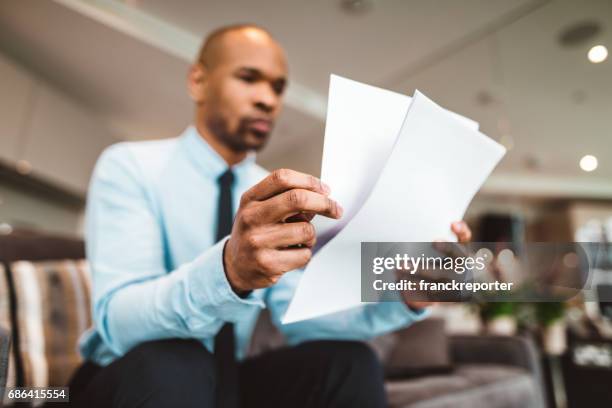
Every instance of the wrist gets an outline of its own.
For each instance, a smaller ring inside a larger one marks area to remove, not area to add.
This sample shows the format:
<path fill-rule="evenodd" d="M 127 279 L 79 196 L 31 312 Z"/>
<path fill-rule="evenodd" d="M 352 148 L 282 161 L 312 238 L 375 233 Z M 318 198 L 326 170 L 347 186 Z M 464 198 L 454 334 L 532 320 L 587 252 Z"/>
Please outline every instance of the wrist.
<path fill-rule="evenodd" d="M 233 292 L 240 297 L 243 298 L 249 295 L 252 291 L 243 284 L 238 274 L 236 273 L 230 258 L 227 248 L 229 242 L 229 238 L 224 245 L 222 257 L 224 271 L 228 282 Z"/>

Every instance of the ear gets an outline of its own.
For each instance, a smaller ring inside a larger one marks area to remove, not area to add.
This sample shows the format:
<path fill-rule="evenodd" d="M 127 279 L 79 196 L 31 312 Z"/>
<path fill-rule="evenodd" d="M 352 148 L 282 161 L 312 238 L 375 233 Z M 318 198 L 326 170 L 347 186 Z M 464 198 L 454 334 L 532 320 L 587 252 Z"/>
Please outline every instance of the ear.
<path fill-rule="evenodd" d="M 201 104 L 205 102 L 206 88 L 208 81 L 208 75 L 207 71 L 203 65 L 199 62 L 193 64 L 190 69 L 188 75 L 187 82 L 188 92 L 192 100 L 197 104 Z"/>

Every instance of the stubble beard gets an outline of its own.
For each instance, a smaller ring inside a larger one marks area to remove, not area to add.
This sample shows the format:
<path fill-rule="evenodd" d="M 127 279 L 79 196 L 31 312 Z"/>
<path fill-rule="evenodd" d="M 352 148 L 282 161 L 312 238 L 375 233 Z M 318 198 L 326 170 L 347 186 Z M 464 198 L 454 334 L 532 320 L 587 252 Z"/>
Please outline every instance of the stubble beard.
<path fill-rule="evenodd" d="M 248 128 L 248 121 L 245 119 L 241 119 L 235 132 L 229 131 L 229 126 L 227 120 L 220 116 L 212 116 L 207 122 L 207 126 L 213 135 L 215 137 L 233 151 L 239 153 L 251 151 L 259 151 L 266 145 L 269 135 L 254 135 Z M 249 139 L 257 141 L 257 143 L 249 143 Z"/>

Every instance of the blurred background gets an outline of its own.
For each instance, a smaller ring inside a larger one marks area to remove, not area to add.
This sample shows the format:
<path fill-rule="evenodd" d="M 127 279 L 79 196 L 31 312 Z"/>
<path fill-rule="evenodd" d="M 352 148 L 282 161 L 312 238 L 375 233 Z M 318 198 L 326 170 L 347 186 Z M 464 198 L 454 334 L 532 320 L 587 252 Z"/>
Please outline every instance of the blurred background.
<path fill-rule="evenodd" d="M 1 0 L 0 5 L 0 235 L 23 231 L 81 238 L 88 182 L 95 160 L 106 146 L 121 141 L 176 137 L 190 122 L 194 111 L 185 89 L 186 73 L 204 36 L 219 25 L 249 21 L 268 28 L 287 50 L 290 66 L 290 84 L 284 111 L 267 148 L 257 158 L 267 169 L 286 167 L 319 175 L 330 72 L 410 95 L 418 88 L 442 106 L 479 121 L 482 131 L 507 147 L 508 153 L 469 208 L 466 218 L 481 241 L 595 241 L 607 245 L 612 239 L 612 56 L 612 0 L 313 0 L 307 1 L 239 0 L 219 2 L 204 0 Z M 448 309 L 439 313 L 449 319 L 448 332 L 476 332 L 497 316 L 512 316 L 511 334 L 521 325 L 520 312 L 503 307 L 475 312 Z M 584 317 L 590 313 L 584 304 L 574 309 L 563 307 L 538 312 L 545 324 L 572 319 L 571 312 L 584 330 Z M 612 346 L 609 340 L 605 347 L 586 354 L 607 361 L 608 377 L 612 371 Z M 589 323 L 607 321 L 612 315 L 611 305 L 602 305 L 590 315 Z M 566 338 L 551 338 L 550 357 L 567 353 Z M 562 370 L 550 359 L 550 383 Z M 612 270 L 612 262 L 604 261 L 597 267 L 604 271 Z M 583 330 L 583 337 L 592 340 L 594 331 Z M 562 404 L 567 398 L 558 392 L 554 397 Z M 479 312 L 485 323 L 472 319 Z M 502 332 L 509 330 L 505 323 L 497 328 Z M 612 282 L 603 272 L 598 279 Z"/>
<path fill-rule="evenodd" d="M 268 28 L 286 48 L 289 57 L 291 81 L 285 110 L 268 147 L 261 154 L 258 162 L 270 169 L 283 166 L 318 174 L 320 170 L 328 81 L 330 72 L 411 95 L 417 87 L 443 106 L 480 121 L 482 130 L 510 150 L 469 210 L 468 217 L 473 223 L 480 214 L 491 212 L 521 216 L 537 240 L 569 240 L 580 226 L 593 217 L 604 222 L 612 213 L 612 63 L 605 58 L 612 45 L 612 2 L 605 0 L 517 0 L 413 1 L 407 0 L 245 1 L 63 0 L 3 0 L 0 4 L 0 152 L 0 222 L 2 231 L 20 226 L 70 234 L 81 233 L 82 213 L 90 172 L 102 148 L 118 141 L 174 137 L 190 122 L 193 110 L 185 90 L 186 72 L 205 34 L 217 26 L 237 22 L 255 22 Z M 553 217 L 547 229 L 538 225 Z"/>

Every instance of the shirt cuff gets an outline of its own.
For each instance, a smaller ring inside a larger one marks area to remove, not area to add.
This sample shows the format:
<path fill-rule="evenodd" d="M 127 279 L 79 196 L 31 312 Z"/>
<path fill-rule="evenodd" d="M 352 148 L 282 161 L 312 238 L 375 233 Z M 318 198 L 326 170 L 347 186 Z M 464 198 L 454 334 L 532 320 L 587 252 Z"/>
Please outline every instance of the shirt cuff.
<path fill-rule="evenodd" d="M 244 298 L 237 295 L 232 289 L 225 272 L 223 261 L 223 250 L 228 237 L 227 237 L 217 243 L 194 261 L 191 265 L 188 278 L 190 296 L 197 307 L 206 313 L 217 317 L 225 321 L 237 322 L 254 307 L 265 308 L 262 300 L 254 295 L 254 291 Z"/>

